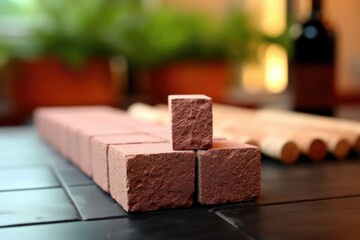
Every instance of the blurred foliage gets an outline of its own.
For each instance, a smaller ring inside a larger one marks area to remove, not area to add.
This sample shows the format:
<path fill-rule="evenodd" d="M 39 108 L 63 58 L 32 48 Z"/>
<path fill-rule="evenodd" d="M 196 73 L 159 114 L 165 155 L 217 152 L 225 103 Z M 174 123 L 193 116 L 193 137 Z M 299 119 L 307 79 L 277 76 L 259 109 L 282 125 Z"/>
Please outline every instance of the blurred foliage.
<path fill-rule="evenodd" d="M 92 0 L 79 0 L 75 1 L 67 0 L 37 0 L 37 14 L 39 17 L 36 23 L 31 30 L 30 42 L 32 42 L 33 54 L 38 56 L 43 55 L 54 55 L 59 57 L 72 65 L 76 65 L 80 64 L 85 60 L 92 57 L 108 57 L 115 54 L 113 45 L 108 41 L 109 35 L 116 30 L 116 19 L 118 14 L 121 15 L 124 10 L 116 1 Z"/>
<path fill-rule="evenodd" d="M 166 62 L 182 59 L 211 60 L 232 59 L 246 60 L 256 57 L 256 46 L 264 41 L 281 43 L 286 46 L 286 35 L 276 38 L 270 38 L 259 33 L 251 23 L 248 16 L 243 12 L 231 12 L 222 20 L 212 18 L 205 14 L 197 12 L 182 12 L 178 10 L 165 7 L 161 7 L 157 9 L 146 9 L 141 5 L 141 1 L 133 0 L 35 0 L 32 9 L 27 9 L 30 22 L 29 34 L 23 44 L 13 44 L 13 41 L 0 43 L 0 51 L 7 52 L 10 57 L 36 57 L 54 55 L 73 65 L 79 65 L 85 60 L 92 57 L 110 57 L 116 55 L 124 55 L 132 66 L 152 66 Z"/>
<path fill-rule="evenodd" d="M 217 60 L 237 57 L 243 59 L 247 58 L 251 55 L 250 47 L 256 40 L 256 33 L 255 28 L 251 27 L 247 17 L 242 13 L 230 14 L 227 18 L 220 22 L 213 19 L 208 16 L 193 12 L 180 12 L 173 9 L 164 8 L 159 11 L 142 14 L 142 22 L 138 25 L 140 29 L 124 29 L 118 32 L 120 38 L 124 36 L 120 51 L 128 58 L 130 62 L 139 65 L 152 65 L 164 62 L 182 59 L 204 60 L 213 59 Z M 139 17 L 134 17 L 139 20 Z"/>

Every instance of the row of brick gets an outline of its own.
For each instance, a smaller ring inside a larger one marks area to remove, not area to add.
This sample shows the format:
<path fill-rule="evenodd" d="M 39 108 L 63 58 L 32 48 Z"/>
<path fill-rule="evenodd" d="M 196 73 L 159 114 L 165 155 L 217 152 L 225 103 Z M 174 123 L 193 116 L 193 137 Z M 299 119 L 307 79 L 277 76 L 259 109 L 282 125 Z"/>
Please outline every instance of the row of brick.
<path fill-rule="evenodd" d="M 211 149 L 205 150 L 173 150 L 170 131 L 165 127 L 147 123 L 132 118 L 125 112 L 113 108 L 101 106 L 91 107 L 63 107 L 38 109 L 35 114 L 35 124 L 41 137 L 50 144 L 87 175 L 101 188 L 108 193 L 128 212 L 150 211 L 159 209 L 185 207 L 191 206 L 194 200 L 205 205 L 244 201 L 255 199 L 260 195 L 260 154 L 258 148 L 221 139 L 213 140 Z"/>

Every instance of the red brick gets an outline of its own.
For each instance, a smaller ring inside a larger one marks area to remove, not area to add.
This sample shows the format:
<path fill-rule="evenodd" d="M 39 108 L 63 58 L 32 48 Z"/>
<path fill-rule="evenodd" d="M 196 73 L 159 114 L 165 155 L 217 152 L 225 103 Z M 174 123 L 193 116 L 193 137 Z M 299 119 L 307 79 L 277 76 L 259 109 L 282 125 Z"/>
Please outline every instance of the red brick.
<path fill-rule="evenodd" d="M 66 116 L 58 117 L 54 119 L 56 122 L 56 126 L 54 130 L 53 131 L 53 138 L 55 142 L 56 140 L 55 146 L 56 144 L 56 149 L 63 155 L 68 158 L 70 157 L 69 150 L 68 151 L 69 146 L 68 141 L 69 128 L 72 126 L 76 126 L 75 122 L 80 120 L 79 119 L 68 115 Z"/>
<path fill-rule="evenodd" d="M 213 128 L 212 123 L 212 99 L 204 95 L 170 95 L 168 100 L 169 102 L 170 120 L 172 137 L 171 137 L 173 149 L 177 150 L 204 149 L 209 149 L 212 145 L 212 132 Z"/>
<path fill-rule="evenodd" d="M 140 132 L 158 131 L 164 131 L 168 130 L 168 127 L 162 125 L 150 123 L 139 121 L 135 120 L 133 123 L 133 127 Z"/>
<path fill-rule="evenodd" d="M 249 145 L 225 140 L 218 140 L 213 142 L 213 148 L 205 151 L 201 150 L 197 151 L 198 188 L 198 199 L 199 203 L 205 205 L 218 204 L 230 202 L 239 202 L 257 199 L 259 197 L 261 186 L 261 173 L 260 152 L 259 148 Z"/>
<path fill-rule="evenodd" d="M 81 114 L 75 112 L 72 107 L 71 110 L 65 111 L 60 111 L 53 115 L 52 119 L 49 119 L 48 123 L 51 127 L 50 138 L 48 141 L 62 154 L 67 157 L 71 155 L 68 150 L 68 145 L 67 138 L 69 133 L 73 133 L 68 129 L 71 128 L 83 127 L 86 125 L 98 125 L 102 123 L 94 117 L 98 114 L 91 114 L 87 112 L 86 116 L 82 111 Z"/>
<path fill-rule="evenodd" d="M 91 156 L 90 154 L 91 161 L 92 175 L 94 182 L 104 190 L 104 191 L 109 192 L 109 188 L 108 159 L 108 151 L 109 145 L 133 144 L 146 143 L 157 143 L 165 141 L 148 135 L 142 134 L 130 134 L 128 135 L 114 135 L 93 137 L 91 140 Z"/>
<path fill-rule="evenodd" d="M 79 166 L 80 162 L 79 155 L 79 136 L 81 129 L 92 128 L 99 126 L 99 123 L 87 123 L 82 120 L 78 119 L 79 120 L 73 120 L 66 123 L 64 123 L 63 131 L 65 131 L 65 133 L 62 139 L 63 141 L 62 146 L 63 144 L 64 151 L 69 159 L 71 161 L 77 166 Z"/>
<path fill-rule="evenodd" d="M 194 191 L 195 171 L 195 155 L 194 151 L 173 151 L 169 143 L 156 143 L 152 144 L 111 145 L 109 149 L 109 170 L 110 192 L 112 196 L 126 211 L 131 212 L 154 211 L 152 210 L 186 207 L 191 205 Z"/>
<path fill-rule="evenodd" d="M 75 146 L 77 146 L 77 151 L 75 157 L 76 162 L 82 171 L 87 175 L 91 177 L 92 176 L 91 157 L 91 139 L 96 136 L 100 136 L 120 134 L 132 134 L 137 132 L 131 129 L 126 130 L 117 128 L 112 126 L 100 126 L 102 127 L 97 126 L 93 127 L 91 125 L 90 127 L 80 128 L 76 130 L 75 137 Z"/>
<path fill-rule="evenodd" d="M 171 142 L 171 133 L 169 129 L 167 128 L 166 130 L 152 131 L 146 131 L 145 133 L 151 136 L 153 136 L 161 139 L 167 142 Z"/>

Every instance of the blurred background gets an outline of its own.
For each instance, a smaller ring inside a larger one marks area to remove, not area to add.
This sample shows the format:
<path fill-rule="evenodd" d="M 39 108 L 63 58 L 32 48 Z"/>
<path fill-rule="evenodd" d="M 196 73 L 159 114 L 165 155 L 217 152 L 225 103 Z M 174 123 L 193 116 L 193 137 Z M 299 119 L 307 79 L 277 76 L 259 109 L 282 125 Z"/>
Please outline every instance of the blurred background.
<path fill-rule="evenodd" d="M 40 106 L 84 105 L 105 104 L 125 109 L 133 102 L 141 101 L 149 104 L 166 103 L 168 94 L 202 93 L 210 96 L 217 102 L 250 107 L 274 106 L 328 115 L 332 115 L 339 104 L 360 104 L 360 17 L 358 13 L 360 2 L 356 0 L 330 1 L 306 0 L 214 0 L 210 1 L 142 0 L 0 0 L 0 125 L 16 125 L 28 121 L 33 110 Z"/>

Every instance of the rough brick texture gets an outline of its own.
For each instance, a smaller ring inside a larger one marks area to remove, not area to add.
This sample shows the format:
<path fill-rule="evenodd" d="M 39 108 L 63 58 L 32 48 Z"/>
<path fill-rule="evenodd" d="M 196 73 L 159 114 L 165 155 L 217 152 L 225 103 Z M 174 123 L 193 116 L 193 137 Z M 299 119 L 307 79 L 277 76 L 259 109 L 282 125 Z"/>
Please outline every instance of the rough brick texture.
<path fill-rule="evenodd" d="M 109 179 L 108 168 L 108 149 L 110 145 L 133 144 L 148 143 L 152 143 L 163 142 L 165 141 L 145 134 L 127 134 L 125 135 L 119 135 L 101 136 L 95 137 L 91 139 L 91 155 L 90 155 L 92 171 L 92 175 L 94 182 L 106 192 L 109 192 L 109 182 L 108 177 Z"/>
<path fill-rule="evenodd" d="M 229 202 L 239 202 L 257 199 L 259 197 L 261 186 L 261 173 L 260 152 L 259 148 L 250 145 L 224 140 L 214 140 L 213 144 L 213 148 L 206 151 L 202 150 L 197 151 L 198 186 L 198 199 L 199 203 L 204 205 L 219 204 Z"/>
<path fill-rule="evenodd" d="M 111 196 L 128 212 L 151 211 L 164 208 L 166 209 L 191 206 L 192 202 L 194 190 L 195 172 L 195 155 L 194 151 L 172 151 L 170 143 L 160 143 L 156 144 L 149 144 L 115 145 L 110 146 L 109 151 L 109 170 L 110 192 Z"/>
<path fill-rule="evenodd" d="M 89 128 L 83 129 L 77 132 L 76 139 L 76 143 L 78 147 L 77 158 L 79 162 L 79 166 L 82 171 L 88 176 L 92 176 L 91 157 L 91 147 L 90 143 L 92 138 L 96 136 L 112 135 L 117 134 L 129 134 L 134 133 L 134 130 L 128 129 L 130 130 L 125 130 L 119 129 L 115 127 L 109 127 L 105 126 L 103 127 Z"/>
<path fill-rule="evenodd" d="M 174 150 L 186 150 L 209 149 L 212 145 L 213 126 L 212 115 L 212 99 L 204 95 L 170 95 L 168 100 L 169 104 L 170 120 L 172 137 L 171 138 L 172 146 Z"/>

